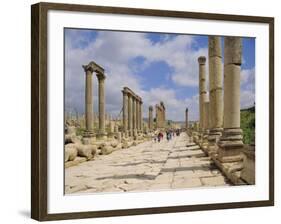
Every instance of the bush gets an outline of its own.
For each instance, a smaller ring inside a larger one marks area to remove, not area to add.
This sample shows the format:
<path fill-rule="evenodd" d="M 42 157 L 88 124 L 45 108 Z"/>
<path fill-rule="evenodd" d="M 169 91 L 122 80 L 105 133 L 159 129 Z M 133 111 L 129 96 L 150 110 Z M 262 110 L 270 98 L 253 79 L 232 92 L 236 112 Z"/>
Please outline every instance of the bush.
<path fill-rule="evenodd" d="M 243 140 L 244 144 L 250 144 L 254 142 L 255 140 L 255 110 L 254 110 L 251 108 L 247 110 L 242 110 L 241 113 L 241 120 L 240 122 L 241 128 L 243 131 Z"/>

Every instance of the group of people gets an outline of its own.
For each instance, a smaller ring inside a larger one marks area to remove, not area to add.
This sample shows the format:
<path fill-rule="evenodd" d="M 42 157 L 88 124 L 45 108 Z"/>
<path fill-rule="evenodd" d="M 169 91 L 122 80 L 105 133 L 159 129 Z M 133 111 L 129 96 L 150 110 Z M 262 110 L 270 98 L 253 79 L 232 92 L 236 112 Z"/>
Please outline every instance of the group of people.
<path fill-rule="evenodd" d="M 167 130 L 165 134 L 166 134 L 166 140 L 169 141 L 174 137 L 176 136 L 174 135 L 179 136 L 180 134 L 180 130 L 176 129 L 178 130 L 174 130 L 170 129 L 172 130 Z M 154 136 L 154 142 L 160 142 L 164 139 L 164 135 L 163 132 L 160 131 L 157 135 L 157 132 Z"/>

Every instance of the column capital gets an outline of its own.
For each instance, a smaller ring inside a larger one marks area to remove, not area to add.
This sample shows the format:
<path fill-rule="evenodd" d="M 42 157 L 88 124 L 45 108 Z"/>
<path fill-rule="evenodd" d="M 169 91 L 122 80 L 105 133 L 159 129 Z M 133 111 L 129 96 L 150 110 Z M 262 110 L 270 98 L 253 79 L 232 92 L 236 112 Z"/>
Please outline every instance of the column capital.
<path fill-rule="evenodd" d="M 153 111 L 153 106 L 149 106 L 149 110 Z"/>
<path fill-rule="evenodd" d="M 188 108 L 187 107 L 185 111 L 188 112 Z"/>
<path fill-rule="evenodd" d="M 106 78 L 105 74 L 103 72 L 97 71 L 96 70 L 96 75 L 99 81 L 104 81 Z"/>
<path fill-rule="evenodd" d="M 91 66 L 87 65 L 82 65 L 83 68 L 85 72 L 90 71 L 92 74 L 94 72 L 93 68 Z"/>
<path fill-rule="evenodd" d="M 87 64 L 89 65 L 82 65 L 83 69 L 84 67 L 85 72 L 88 71 L 100 73 L 103 73 L 104 75 L 104 68 L 103 68 L 99 65 L 97 64 L 93 61 L 92 61 Z"/>
<path fill-rule="evenodd" d="M 198 61 L 200 65 L 205 65 L 206 61 L 206 57 L 204 56 L 200 56 L 199 58 L 198 56 Z"/>

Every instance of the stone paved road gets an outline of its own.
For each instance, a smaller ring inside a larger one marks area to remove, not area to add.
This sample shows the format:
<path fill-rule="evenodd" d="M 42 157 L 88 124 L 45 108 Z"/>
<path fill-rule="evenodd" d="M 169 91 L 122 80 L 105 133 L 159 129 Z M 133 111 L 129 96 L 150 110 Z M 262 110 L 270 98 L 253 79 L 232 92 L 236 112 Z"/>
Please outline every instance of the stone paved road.
<path fill-rule="evenodd" d="M 216 186 L 229 185 L 229 183 L 208 157 L 204 154 L 200 148 L 192 143 L 188 143 L 188 136 L 183 132 L 179 137 L 174 137 L 169 143 L 165 140 L 159 143 L 155 143 L 151 141 L 140 144 L 129 148 L 116 151 L 109 155 L 96 157 L 95 160 L 82 163 L 76 166 L 65 169 L 65 194 L 76 193 L 109 192 L 119 192 L 136 191 L 174 189 L 196 187 Z"/>

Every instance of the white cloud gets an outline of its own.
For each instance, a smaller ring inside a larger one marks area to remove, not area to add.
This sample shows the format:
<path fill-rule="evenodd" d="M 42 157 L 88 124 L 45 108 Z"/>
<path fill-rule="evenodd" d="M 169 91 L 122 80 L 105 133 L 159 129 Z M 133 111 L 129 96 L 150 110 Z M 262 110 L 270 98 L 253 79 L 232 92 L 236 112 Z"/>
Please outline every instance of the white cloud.
<path fill-rule="evenodd" d="M 255 68 L 250 68 L 252 69 L 243 69 L 241 72 L 241 80 L 240 87 L 241 91 L 240 96 L 240 100 L 241 108 L 247 108 L 254 105 L 255 101 Z"/>
<path fill-rule="evenodd" d="M 116 32 L 99 32 L 97 38 L 91 42 L 87 36 L 83 40 L 84 35 L 79 32 L 73 32 L 66 38 L 66 50 L 65 54 L 66 60 L 66 106 L 70 108 L 74 107 L 83 113 L 84 109 L 84 94 L 85 76 L 82 68 L 82 64 L 86 64 L 93 60 L 105 68 L 107 78 L 105 83 L 106 93 L 106 110 L 115 116 L 118 115 L 122 107 L 122 97 L 121 90 L 124 86 L 128 86 L 143 98 L 144 102 L 144 114 L 148 105 L 154 105 L 163 99 L 168 109 L 167 114 L 169 119 L 178 120 L 183 120 L 185 107 L 189 106 L 193 119 L 198 118 L 197 112 L 191 112 L 198 110 L 197 102 L 192 99 L 178 100 L 173 89 L 155 88 L 145 92 L 142 87 L 139 79 L 136 75 L 137 69 L 142 69 L 151 63 L 161 61 L 166 62 L 172 69 L 172 73 L 168 75 L 176 84 L 184 86 L 198 86 L 198 67 L 197 58 L 202 55 L 207 56 L 207 49 L 192 50 L 191 46 L 194 40 L 191 36 L 186 36 L 180 35 L 169 39 L 168 35 L 155 44 L 147 38 L 146 34 L 140 33 Z M 137 57 L 141 57 L 145 60 L 143 66 L 135 68 L 129 66 L 130 61 Z M 97 80 L 94 78 L 94 110 L 97 111 Z M 77 46 L 82 43 L 86 45 L 83 49 L 77 48 Z M 167 79 L 167 75 L 163 75 L 163 79 Z"/>

